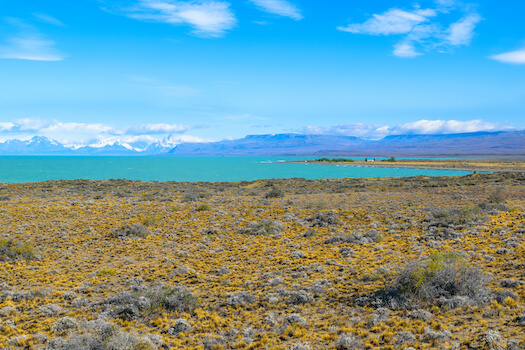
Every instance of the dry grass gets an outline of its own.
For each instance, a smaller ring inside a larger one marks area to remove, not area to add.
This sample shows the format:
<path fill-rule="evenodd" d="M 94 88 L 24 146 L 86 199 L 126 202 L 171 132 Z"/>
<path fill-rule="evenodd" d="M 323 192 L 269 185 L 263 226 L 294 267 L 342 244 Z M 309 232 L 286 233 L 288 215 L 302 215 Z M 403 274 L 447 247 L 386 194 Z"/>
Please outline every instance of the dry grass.
<path fill-rule="evenodd" d="M 307 180 L 296 179 L 230 183 L 146 183 L 122 180 L 92 181 L 86 180 L 3 185 L 0 189 L 3 250 L 11 252 L 23 246 L 32 247 L 30 256 L 16 255 L 0 259 L 0 347 L 34 349 L 91 349 L 154 349 L 159 347 L 198 349 L 401 349 L 411 347 L 415 349 L 524 349 L 525 299 L 524 250 L 525 224 L 525 176 L 503 173 L 438 178 Z M 286 197 L 265 195 L 273 188 L 285 189 Z M 207 208 L 195 203 L 205 197 Z"/>

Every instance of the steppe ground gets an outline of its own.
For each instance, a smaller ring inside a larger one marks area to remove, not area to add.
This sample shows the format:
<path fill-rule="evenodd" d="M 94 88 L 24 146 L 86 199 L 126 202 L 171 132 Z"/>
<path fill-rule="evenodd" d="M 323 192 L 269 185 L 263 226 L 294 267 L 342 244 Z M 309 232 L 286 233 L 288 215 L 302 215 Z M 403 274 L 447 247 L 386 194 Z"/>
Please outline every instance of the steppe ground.
<path fill-rule="evenodd" d="M 295 179 L 229 183 L 168 183 L 119 180 L 99 181 L 82 180 L 0 185 L 0 348 L 55 349 L 342 349 L 525 349 L 525 175 L 521 173 L 495 173 L 458 177 L 313 180 Z"/>

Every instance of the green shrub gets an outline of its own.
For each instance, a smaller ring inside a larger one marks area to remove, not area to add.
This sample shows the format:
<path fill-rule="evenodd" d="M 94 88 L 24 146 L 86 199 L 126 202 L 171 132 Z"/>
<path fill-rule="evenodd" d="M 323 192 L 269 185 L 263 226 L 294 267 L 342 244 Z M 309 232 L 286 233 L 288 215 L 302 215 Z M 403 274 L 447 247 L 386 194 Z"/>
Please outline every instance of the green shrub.
<path fill-rule="evenodd" d="M 421 262 L 410 264 L 402 270 L 396 284 L 404 294 L 409 297 L 421 300 L 429 300 L 443 297 L 448 298 L 459 296 L 463 296 L 475 301 L 479 301 L 488 295 L 488 291 L 487 287 L 489 280 L 486 274 L 476 267 L 469 265 L 464 258 L 455 253 L 433 253 L 429 258 Z"/>
<path fill-rule="evenodd" d="M 163 217 L 159 215 L 157 216 L 151 215 L 153 216 L 148 216 L 143 218 L 142 220 L 142 224 L 146 226 L 151 226 L 155 225 L 163 220 Z"/>
<path fill-rule="evenodd" d="M 202 211 L 207 211 L 211 210 L 211 206 L 209 204 L 205 203 L 204 203 L 200 205 L 195 209 L 195 210 L 199 212 Z"/>
<path fill-rule="evenodd" d="M 324 158 L 315 159 L 315 161 L 320 162 L 354 162 L 354 160 L 346 158 L 331 158 L 333 159 L 327 158 L 326 157 Z"/>
<path fill-rule="evenodd" d="M 23 260 L 35 258 L 34 257 L 33 247 L 29 243 L 20 241 L 15 239 L 0 239 L 0 261 L 19 260 Z"/>
<path fill-rule="evenodd" d="M 437 210 L 432 214 L 436 224 L 440 226 L 447 226 L 451 224 L 456 225 L 461 225 L 477 223 L 486 219 L 486 215 L 480 207 L 476 205 L 460 208 L 455 208 L 447 210 Z"/>
<path fill-rule="evenodd" d="M 113 276 L 117 273 L 116 272 L 113 268 L 102 268 L 97 272 L 97 276 L 101 277 L 102 276 Z"/>
<path fill-rule="evenodd" d="M 284 197 L 284 193 L 281 189 L 277 188 L 274 188 L 267 193 L 266 193 L 264 197 L 267 198 L 280 198 Z"/>
<path fill-rule="evenodd" d="M 178 285 L 173 287 L 162 287 L 150 292 L 148 296 L 151 301 L 151 306 L 153 309 L 160 308 L 170 311 L 189 312 L 193 311 L 198 306 L 199 302 L 198 297 L 188 288 L 182 285 Z"/>

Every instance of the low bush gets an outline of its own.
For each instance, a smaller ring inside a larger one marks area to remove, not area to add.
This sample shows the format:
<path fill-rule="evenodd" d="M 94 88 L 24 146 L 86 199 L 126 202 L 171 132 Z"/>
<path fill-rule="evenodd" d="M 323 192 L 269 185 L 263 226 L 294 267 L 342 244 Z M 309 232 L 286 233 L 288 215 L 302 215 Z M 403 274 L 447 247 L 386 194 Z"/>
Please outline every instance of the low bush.
<path fill-rule="evenodd" d="M 53 350 L 92 350 L 96 349 L 105 350 L 150 350 L 157 349 L 162 343 L 162 339 L 154 335 L 141 337 L 135 334 L 127 333 L 122 330 L 118 325 L 98 319 L 93 321 L 87 321 L 77 324 L 78 330 L 70 335 L 69 339 L 57 338 L 48 341 L 46 349 Z"/>
<path fill-rule="evenodd" d="M 204 203 L 200 205 L 195 209 L 198 212 L 204 211 L 208 211 L 211 210 L 211 206 L 209 204 L 205 203 Z"/>
<path fill-rule="evenodd" d="M 151 308 L 161 308 L 169 311 L 190 312 L 194 310 L 198 306 L 199 302 L 198 297 L 188 288 L 182 285 L 176 285 L 178 286 L 170 287 L 172 286 L 158 288 L 146 295 L 151 301 Z"/>
<path fill-rule="evenodd" d="M 143 218 L 142 220 L 142 224 L 146 226 L 153 226 L 159 223 L 163 220 L 163 217 L 159 215 L 157 216 L 151 215 L 153 216 L 148 216 Z"/>
<path fill-rule="evenodd" d="M 22 260 L 26 260 L 34 258 L 33 247 L 28 243 L 24 242 L 14 239 L 0 239 L 0 261 Z"/>
<path fill-rule="evenodd" d="M 480 206 L 475 205 L 467 207 L 459 208 L 454 208 L 447 210 L 435 210 L 432 214 L 432 221 L 430 225 L 431 226 L 447 227 L 451 225 L 465 225 L 481 223 L 486 219 L 486 215 Z"/>
<path fill-rule="evenodd" d="M 284 228 L 284 226 L 281 222 L 268 218 L 260 220 L 259 222 L 254 222 L 250 224 L 250 228 L 241 230 L 241 233 L 246 233 L 256 235 L 261 235 L 268 234 L 268 235 L 280 233 Z"/>
<path fill-rule="evenodd" d="M 141 224 L 139 223 L 135 223 L 130 225 L 129 224 L 123 225 L 118 228 L 114 229 L 108 236 L 112 238 L 123 238 L 121 239 L 130 238 L 143 238 L 151 234 L 151 231 Z"/>
<path fill-rule="evenodd" d="M 113 276 L 117 273 L 116 272 L 113 268 L 103 268 L 98 271 L 97 272 L 97 276 L 101 277 L 104 276 Z"/>
<path fill-rule="evenodd" d="M 342 224 L 342 223 L 339 219 L 336 214 L 330 211 L 325 211 L 327 212 L 319 212 L 310 217 L 306 219 L 309 223 L 310 222 L 312 227 L 317 227 L 336 226 Z"/>
<path fill-rule="evenodd" d="M 458 296 L 468 297 L 470 301 L 479 302 L 485 300 L 489 293 L 488 286 L 489 280 L 488 276 L 478 268 L 470 265 L 459 255 L 455 253 L 433 253 L 429 258 L 421 262 L 410 264 L 402 270 L 396 283 L 396 285 L 402 292 L 406 296 L 416 299 L 428 301 L 440 298 L 450 298 Z"/>
<path fill-rule="evenodd" d="M 280 198 L 284 197 L 284 193 L 281 189 L 277 188 L 274 188 L 267 192 L 264 197 L 267 198 Z"/>

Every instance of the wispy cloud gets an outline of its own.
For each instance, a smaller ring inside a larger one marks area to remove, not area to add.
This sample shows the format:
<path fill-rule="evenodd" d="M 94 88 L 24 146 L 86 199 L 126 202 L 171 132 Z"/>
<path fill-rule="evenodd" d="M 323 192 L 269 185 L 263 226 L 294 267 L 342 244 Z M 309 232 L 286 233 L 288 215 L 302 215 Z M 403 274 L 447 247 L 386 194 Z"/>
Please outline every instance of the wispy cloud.
<path fill-rule="evenodd" d="M 393 53 L 395 56 L 408 58 L 413 57 L 415 57 L 421 55 L 421 53 L 417 52 L 412 41 L 408 40 L 409 41 L 401 42 L 399 43 L 394 46 L 394 50 Z"/>
<path fill-rule="evenodd" d="M 65 26 L 63 22 L 49 15 L 41 13 L 36 13 L 32 15 L 38 20 L 44 23 L 49 24 L 60 27 L 64 27 Z"/>
<path fill-rule="evenodd" d="M 288 1 L 284 0 L 249 0 L 254 4 L 263 11 L 285 17 L 288 17 L 294 20 L 300 20 L 304 18 L 301 12 L 298 7 Z"/>
<path fill-rule="evenodd" d="M 144 135 L 165 134 L 182 133 L 190 129 L 189 126 L 182 125 L 178 124 L 169 124 L 162 123 L 158 124 L 144 124 L 137 127 L 131 127 L 125 130 L 125 135 Z"/>
<path fill-rule="evenodd" d="M 508 52 L 496 55 L 490 56 L 489 58 L 503 63 L 518 64 L 525 64 L 525 48 L 520 50 Z"/>
<path fill-rule="evenodd" d="M 301 133 L 312 134 L 325 134 L 354 136 L 372 139 L 379 139 L 391 135 L 420 134 L 424 135 L 429 134 L 445 134 L 464 133 L 486 131 L 511 130 L 509 126 L 484 121 L 480 119 L 466 121 L 448 120 L 423 120 L 391 126 L 383 124 L 368 124 L 358 123 L 344 124 L 326 127 L 314 126 L 309 126 L 301 129 Z"/>
<path fill-rule="evenodd" d="M 133 86 L 135 86 L 152 91 L 154 91 L 163 96 L 170 97 L 184 98 L 197 96 L 201 94 L 201 90 L 193 87 L 181 85 L 174 84 L 170 82 L 153 78 L 136 76 L 133 76 L 128 79 L 133 83 Z"/>
<path fill-rule="evenodd" d="M 392 8 L 380 14 L 373 14 L 371 18 L 362 23 L 351 23 L 345 26 L 338 26 L 338 30 L 355 34 L 373 35 L 377 36 L 381 35 L 386 36 L 394 35 L 401 36 L 400 41 L 394 45 L 393 55 L 404 58 L 410 58 L 422 55 L 421 48 L 428 50 L 436 48 L 443 52 L 450 48 L 465 45 L 469 45 L 475 33 L 475 27 L 483 19 L 469 7 L 464 7 L 460 10 L 464 13 L 459 20 L 445 25 L 451 13 L 457 13 L 460 9 L 456 6 L 456 2 L 452 0 L 436 0 L 436 8 L 422 9 L 418 7 L 408 10 Z"/>
<path fill-rule="evenodd" d="M 6 21 L 12 33 L 4 35 L 4 41 L 0 43 L 0 58 L 9 59 L 16 59 L 42 61 L 59 61 L 64 59 L 65 55 L 55 48 L 55 42 L 48 39 L 42 34 L 35 27 L 15 18 L 8 18 Z"/>
<path fill-rule="evenodd" d="M 186 1 L 164 0 L 140 0 L 131 7 L 119 7 L 113 9 L 118 13 L 138 20 L 165 23 L 175 25 L 187 25 L 193 28 L 192 34 L 207 37 L 218 37 L 223 36 L 225 32 L 233 28 L 237 22 L 234 14 L 230 8 L 230 3 L 221 1 Z"/>
<path fill-rule="evenodd" d="M 233 121 L 261 121 L 268 120 L 268 118 L 264 117 L 262 117 L 250 114 L 227 114 L 220 117 L 218 118 L 221 119 L 225 119 Z"/>

